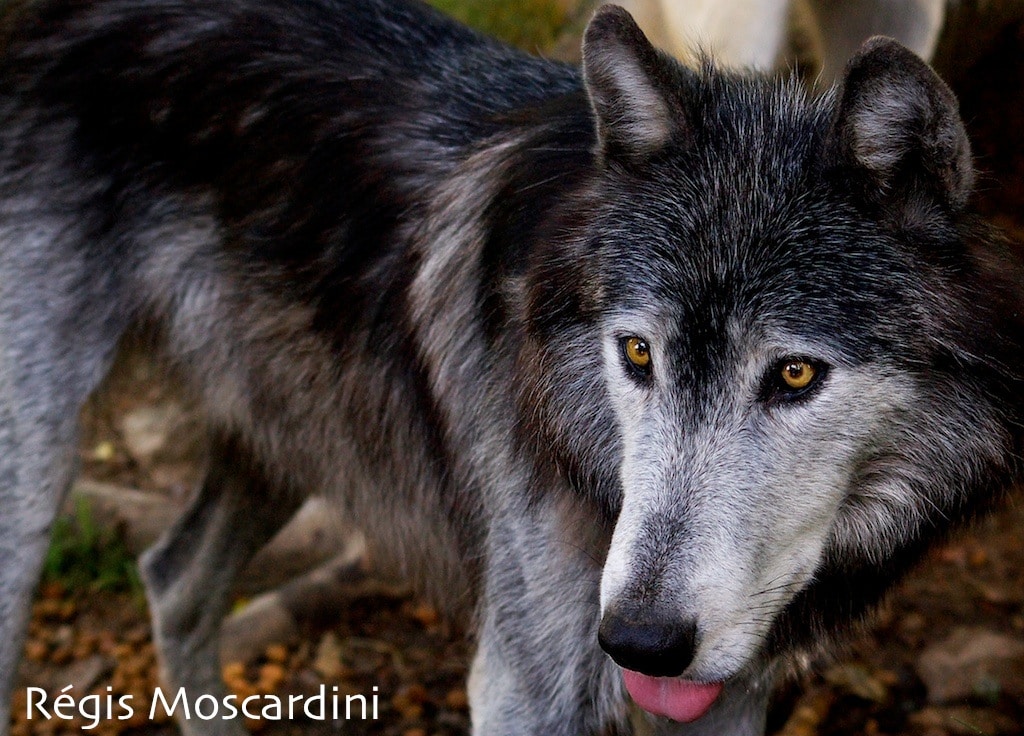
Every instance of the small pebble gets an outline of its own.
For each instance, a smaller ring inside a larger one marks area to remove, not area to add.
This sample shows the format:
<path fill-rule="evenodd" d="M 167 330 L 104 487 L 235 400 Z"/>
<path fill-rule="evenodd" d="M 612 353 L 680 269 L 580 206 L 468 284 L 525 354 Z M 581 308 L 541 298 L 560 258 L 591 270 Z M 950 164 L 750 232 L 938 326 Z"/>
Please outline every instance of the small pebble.
<path fill-rule="evenodd" d="M 24 652 L 27 659 L 32 661 L 41 662 L 47 660 L 49 653 L 49 646 L 44 642 L 37 639 L 29 639 L 26 643 Z"/>
<path fill-rule="evenodd" d="M 257 689 L 266 692 L 274 692 L 286 678 L 286 673 L 284 669 L 280 664 L 269 663 L 264 665 L 260 668 L 257 683 Z"/>
<path fill-rule="evenodd" d="M 454 710 L 464 711 L 468 709 L 468 696 L 466 690 L 462 688 L 453 688 L 446 693 L 445 700 L 445 704 L 449 709 Z"/>
<path fill-rule="evenodd" d="M 273 644 L 267 647 L 265 654 L 267 660 L 272 663 L 283 664 L 287 662 L 289 658 L 289 651 L 287 647 L 281 644 Z"/>
<path fill-rule="evenodd" d="M 417 621 L 425 628 L 430 628 L 436 626 L 440 619 L 439 614 L 435 608 L 427 604 L 421 603 L 413 608 L 410 614 L 411 618 Z"/>

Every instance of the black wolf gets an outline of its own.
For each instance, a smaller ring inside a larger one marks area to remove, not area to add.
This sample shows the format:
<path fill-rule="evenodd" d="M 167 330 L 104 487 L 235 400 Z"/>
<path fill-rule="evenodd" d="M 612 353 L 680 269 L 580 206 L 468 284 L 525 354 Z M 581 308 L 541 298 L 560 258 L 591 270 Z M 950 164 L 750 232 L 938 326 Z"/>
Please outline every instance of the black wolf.
<path fill-rule="evenodd" d="M 793 82 L 681 65 L 651 47 L 625 11 L 604 7 L 585 31 L 583 71 L 527 56 L 464 29 L 422 5 L 396 0 L 27 0 L 5 10 L 0 56 L 0 699 L 6 707 L 49 526 L 74 471 L 77 410 L 107 370 L 124 335 L 141 331 L 158 341 L 167 364 L 184 375 L 208 410 L 212 463 L 191 509 L 142 562 L 166 684 L 197 695 L 221 693 L 215 636 L 235 573 L 312 492 L 332 496 L 389 556 L 476 623 L 477 647 L 469 685 L 475 734 L 615 734 L 629 730 L 631 699 L 658 733 L 759 734 L 774 676 L 860 616 L 936 537 L 994 499 L 1020 475 L 1022 326 L 1019 272 L 971 218 L 972 161 L 953 95 L 925 64 L 891 40 L 870 40 L 850 63 L 839 88 L 811 97 Z M 183 730 L 238 733 L 237 723 L 191 721 Z"/>

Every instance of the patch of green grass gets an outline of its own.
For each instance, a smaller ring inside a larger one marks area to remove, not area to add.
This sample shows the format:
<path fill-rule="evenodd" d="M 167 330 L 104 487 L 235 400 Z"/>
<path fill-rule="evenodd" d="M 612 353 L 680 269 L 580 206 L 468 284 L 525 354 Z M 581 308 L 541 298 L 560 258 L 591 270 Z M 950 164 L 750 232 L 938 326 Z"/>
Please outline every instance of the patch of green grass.
<path fill-rule="evenodd" d="M 86 499 L 79 499 L 73 516 L 61 516 L 55 522 L 43 570 L 43 582 L 58 582 L 69 591 L 80 590 L 120 592 L 130 592 L 141 597 L 143 589 L 136 565 L 120 534 L 100 528 L 96 523 Z"/>
<path fill-rule="evenodd" d="M 569 21 L 564 3 L 556 0 L 454 0 L 428 0 L 438 9 L 483 32 L 529 51 L 543 51 L 551 48 L 560 32 Z"/>
<path fill-rule="evenodd" d="M 974 684 L 973 690 L 976 697 L 984 701 L 987 705 L 992 706 L 996 705 L 999 701 L 1002 693 L 1002 687 L 998 678 L 985 675 L 979 678 Z"/>

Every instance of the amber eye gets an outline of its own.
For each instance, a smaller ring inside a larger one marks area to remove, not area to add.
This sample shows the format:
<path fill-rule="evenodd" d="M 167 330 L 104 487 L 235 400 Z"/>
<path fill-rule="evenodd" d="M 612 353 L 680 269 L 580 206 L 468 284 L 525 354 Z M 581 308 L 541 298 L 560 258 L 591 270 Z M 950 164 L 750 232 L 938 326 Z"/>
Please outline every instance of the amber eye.
<path fill-rule="evenodd" d="M 790 390 L 801 390 L 809 386 L 814 379 L 817 373 L 816 369 L 811 363 L 800 360 L 791 360 L 786 362 L 782 365 L 780 374 L 783 382 Z"/>
<path fill-rule="evenodd" d="M 623 351 L 626 358 L 631 366 L 645 373 L 649 371 L 651 362 L 650 349 L 648 343 L 641 338 L 633 336 L 623 339 Z"/>

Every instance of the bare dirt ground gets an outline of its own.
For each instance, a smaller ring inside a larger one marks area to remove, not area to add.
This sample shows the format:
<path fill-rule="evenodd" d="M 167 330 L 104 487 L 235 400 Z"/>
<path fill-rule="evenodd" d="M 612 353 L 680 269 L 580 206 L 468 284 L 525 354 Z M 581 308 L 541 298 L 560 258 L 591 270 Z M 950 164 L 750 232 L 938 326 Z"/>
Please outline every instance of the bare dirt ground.
<path fill-rule="evenodd" d="M 897 590 L 871 624 L 834 658 L 784 689 L 772 714 L 772 729 L 787 736 L 893 735 L 922 736 L 970 735 L 1005 736 L 1024 733 L 1024 508 L 1018 493 L 993 514 L 933 553 Z M 356 580 L 335 615 L 308 624 L 300 636 L 271 647 L 253 661 L 225 666 L 225 677 L 235 693 L 310 693 L 323 684 L 343 694 L 377 695 L 378 718 L 355 718 L 344 723 L 250 721 L 250 729 L 267 733 L 333 733 L 414 736 L 466 734 L 468 722 L 464 684 L 468 649 L 460 633 L 441 620 L 433 609 L 391 585 Z M 148 719 L 148 702 L 157 682 L 146 610 L 139 591 L 102 592 L 44 583 L 37 599 L 15 708 L 14 735 L 78 733 L 88 721 L 25 720 L 25 686 L 36 685 L 56 692 L 74 682 L 76 693 L 133 694 L 136 717 L 103 721 L 92 732 L 150 736 L 174 731 L 168 721 Z M 1024 94 L 1024 27 L 1008 29 L 995 50 L 964 75 L 958 89 L 982 170 L 982 205 L 984 213 L 1006 230 L 1024 256 Z M 153 459 L 138 437 L 127 437 L 125 417 L 164 400 L 162 390 L 148 378 L 130 375 L 117 380 L 105 398 L 88 407 L 82 457 L 86 476 L 182 498 L 199 471 L 192 446 Z M 176 435 L 187 445 L 188 415 L 161 421 L 186 423 Z"/>

